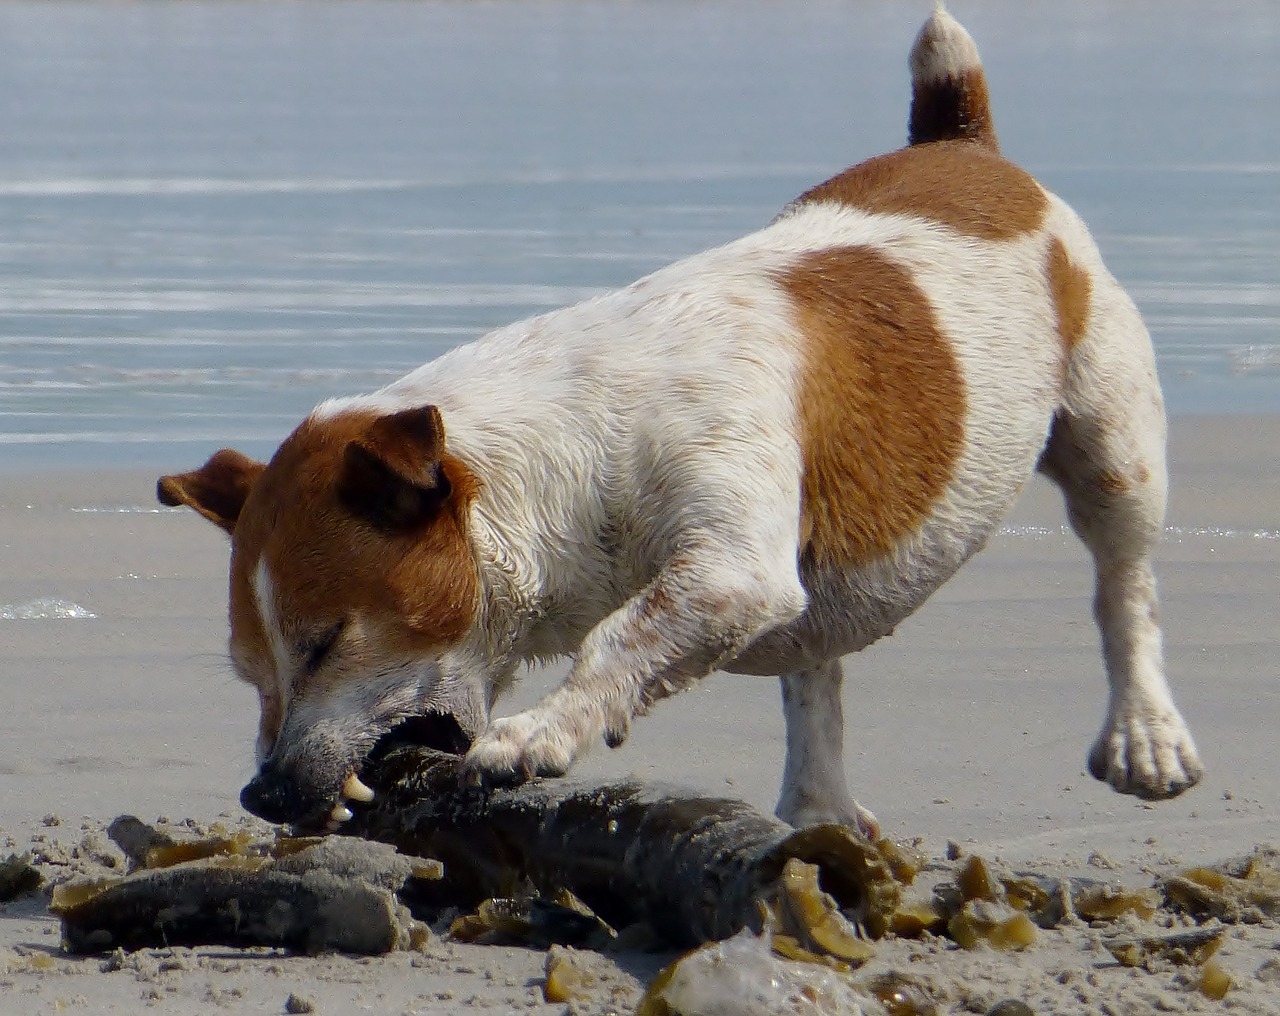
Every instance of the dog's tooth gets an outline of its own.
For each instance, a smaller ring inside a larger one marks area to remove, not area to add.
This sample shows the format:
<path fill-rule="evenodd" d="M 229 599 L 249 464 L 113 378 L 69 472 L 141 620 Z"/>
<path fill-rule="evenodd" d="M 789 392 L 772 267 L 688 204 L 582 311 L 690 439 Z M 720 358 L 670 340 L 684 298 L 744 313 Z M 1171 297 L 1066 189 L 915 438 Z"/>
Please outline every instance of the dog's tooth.
<path fill-rule="evenodd" d="M 332 822 L 339 823 L 345 822 L 353 817 L 353 812 L 341 803 L 334 805 L 329 817 Z"/>
<path fill-rule="evenodd" d="M 366 803 L 373 801 L 375 796 L 374 791 L 361 781 L 354 772 L 349 774 L 340 791 L 344 797 L 357 802 Z"/>

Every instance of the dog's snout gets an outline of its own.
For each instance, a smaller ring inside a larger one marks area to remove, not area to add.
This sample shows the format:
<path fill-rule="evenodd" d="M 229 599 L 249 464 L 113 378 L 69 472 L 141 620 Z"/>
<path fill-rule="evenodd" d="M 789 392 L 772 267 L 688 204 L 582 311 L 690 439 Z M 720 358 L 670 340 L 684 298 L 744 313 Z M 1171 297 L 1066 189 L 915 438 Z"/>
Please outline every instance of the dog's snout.
<path fill-rule="evenodd" d="M 249 812 L 270 822 L 296 824 L 304 822 L 325 809 L 326 803 L 316 796 L 304 793 L 295 781 L 289 780 L 279 768 L 269 763 L 241 790 L 240 803 Z"/>

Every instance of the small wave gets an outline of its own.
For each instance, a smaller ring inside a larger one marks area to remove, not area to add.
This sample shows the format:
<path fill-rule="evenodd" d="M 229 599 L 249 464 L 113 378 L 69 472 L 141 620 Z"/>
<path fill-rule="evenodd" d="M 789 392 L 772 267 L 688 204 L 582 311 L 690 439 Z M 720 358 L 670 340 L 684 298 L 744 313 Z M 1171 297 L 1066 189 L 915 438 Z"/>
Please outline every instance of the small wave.
<path fill-rule="evenodd" d="M 398 190 L 413 186 L 411 181 L 344 178 L 282 178 L 248 179 L 184 177 L 168 178 L 136 177 L 132 178 L 77 178 L 0 180 L 0 196 L 24 197 L 186 195 L 310 193 L 346 193 L 350 192 Z"/>
<path fill-rule="evenodd" d="M 186 510 L 181 508 L 141 505 L 130 505 L 108 506 L 81 506 L 73 507 L 69 510 L 74 513 L 91 514 L 159 514 L 180 513 Z"/>
<path fill-rule="evenodd" d="M 407 287 L 392 282 L 342 288 L 319 282 L 293 280 L 275 286 L 246 280 L 213 288 L 182 284 L 163 279 L 132 279 L 130 288 L 95 288 L 74 280 L 47 280 L 42 286 L 16 282 L 0 284 L 0 313 L 19 315 L 43 314 L 198 313 L 269 313 L 292 312 L 315 315 L 337 312 L 350 315 L 369 310 L 434 310 L 444 308 L 556 308 L 584 301 L 608 291 L 603 287 L 538 284 L 461 284 Z"/>
<path fill-rule="evenodd" d="M 1232 372 L 1237 375 L 1249 373 L 1270 372 L 1280 369 L 1280 347 L 1269 345 L 1251 345 L 1229 351 Z"/>
<path fill-rule="evenodd" d="M 103 364 L 83 363 L 52 369 L 0 367 L 0 389 L 53 390 L 149 385 L 236 386 L 267 388 L 290 387 L 302 384 L 325 385 L 341 384 L 354 386 L 381 385 L 402 375 L 414 365 L 379 368 L 317 367 L 289 368 L 256 367 L 188 368 L 151 367 L 121 368 Z"/>
<path fill-rule="evenodd" d="M 98 616 L 96 614 L 68 600 L 56 597 L 43 597 L 20 603 L 0 605 L 0 620 L 92 619 Z"/>
<path fill-rule="evenodd" d="M 538 186 L 576 184 L 637 184 L 711 180 L 808 178 L 827 171 L 830 167 L 817 163 L 748 164 L 729 162 L 725 163 L 655 163 L 641 166 L 631 165 L 564 171 L 532 168 L 505 172 L 474 172 L 405 178 L 312 177 L 81 177 L 0 179 L 0 197 L 144 196 L 202 196 L 275 194 L 328 194 L 485 186 Z"/>
<path fill-rule="evenodd" d="M 1169 526 L 1164 529 L 1164 536 L 1177 539 L 1197 538 L 1280 540 L 1280 530 L 1270 529 L 1235 529 L 1227 527 L 1209 526 Z M 999 528 L 999 535 L 1009 537 L 1036 540 L 1052 537 L 1063 537 L 1073 535 L 1067 526 L 1050 527 L 1021 525 L 1010 525 Z"/>

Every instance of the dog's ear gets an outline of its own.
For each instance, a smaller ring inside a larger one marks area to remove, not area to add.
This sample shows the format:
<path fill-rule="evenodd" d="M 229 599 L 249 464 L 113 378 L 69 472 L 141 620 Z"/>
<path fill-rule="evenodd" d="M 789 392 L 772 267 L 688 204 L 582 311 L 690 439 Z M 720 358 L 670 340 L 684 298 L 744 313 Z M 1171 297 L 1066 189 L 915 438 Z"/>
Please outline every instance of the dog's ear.
<path fill-rule="evenodd" d="M 351 512 L 379 529 L 390 531 L 403 531 L 416 528 L 432 520 L 451 493 L 452 486 L 441 465 L 445 449 L 445 434 L 440 412 L 435 405 L 402 411 L 376 420 L 363 437 L 348 444 L 345 450 L 338 489 L 340 500 Z"/>
<path fill-rule="evenodd" d="M 169 506 L 189 506 L 230 534 L 234 529 L 248 494 L 264 469 L 265 465 L 230 448 L 217 451 L 200 469 L 181 474 L 161 476 L 157 484 L 157 498 L 163 504 Z"/>

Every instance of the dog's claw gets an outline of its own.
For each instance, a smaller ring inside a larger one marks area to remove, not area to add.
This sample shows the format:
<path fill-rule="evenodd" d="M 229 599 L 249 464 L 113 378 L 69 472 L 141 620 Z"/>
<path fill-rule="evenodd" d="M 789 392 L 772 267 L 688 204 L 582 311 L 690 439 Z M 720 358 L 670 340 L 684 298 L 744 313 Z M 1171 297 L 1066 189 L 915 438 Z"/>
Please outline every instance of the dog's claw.
<path fill-rule="evenodd" d="M 620 747 L 625 743 L 629 736 L 630 732 L 630 724 L 625 724 L 617 727 L 611 726 L 605 729 L 604 736 L 605 744 L 611 749 L 615 749 Z"/>
<path fill-rule="evenodd" d="M 1088 771 L 1097 779 L 1110 785 L 1118 792 L 1132 795 L 1144 800 L 1166 800 L 1177 796 L 1197 784 L 1204 774 L 1204 769 L 1190 734 L 1181 718 L 1175 715 L 1148 719 L 1140 716 L 1118 717 L 1109 723 L 1092 747 L 1088 759 Z"/>

